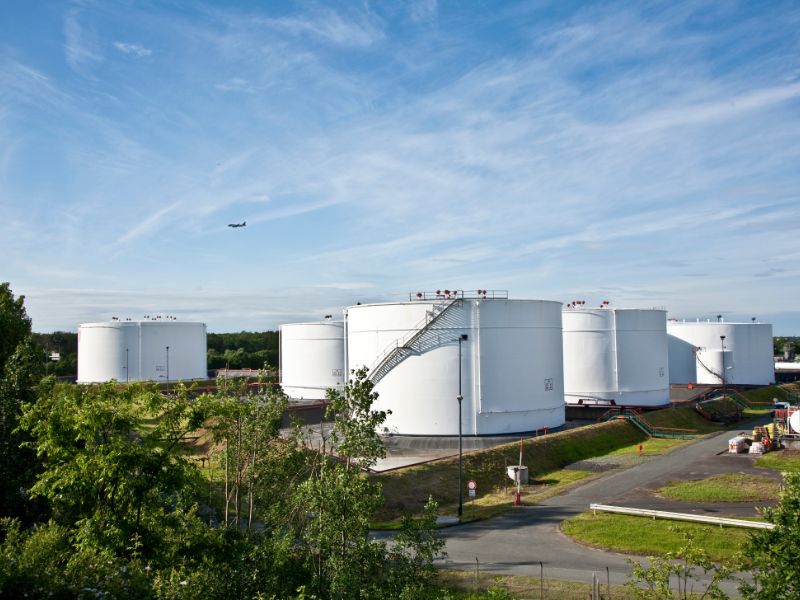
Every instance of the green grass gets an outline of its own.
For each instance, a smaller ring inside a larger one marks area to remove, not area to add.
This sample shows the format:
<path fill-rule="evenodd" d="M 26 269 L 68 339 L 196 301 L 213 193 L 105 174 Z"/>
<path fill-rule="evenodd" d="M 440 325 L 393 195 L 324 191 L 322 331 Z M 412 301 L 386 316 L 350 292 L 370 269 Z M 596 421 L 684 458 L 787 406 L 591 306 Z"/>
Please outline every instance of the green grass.
<path fill-rule="evenodd" d="M 593 472 L 569 469 L 565 469 L 546 474 L 526 485 L 521 485 L 521 504 L 529 506 L 564 492 L 575 484 L 600 475 Z M 465 491 L 462 523 L 487 519 L 498 515 L 513 509 L 516 486 L 508 478 L 508 487 L 495 489 L 471 500 Z M 378 520 L 373 520 L 370 524 L 370 528 L 376 530 L 396 530 L 401 528 L 401 514 L 390 510 L 384 510 L 379 513 Z M 447 506 L 440 510 L 440 514 L 453 514 L 457 511 L 455 503 L 452 507 Z"/>
<path fill-rule="evenodd" d="M 747 420 L 762 417 L 768 414 L 772 407 L 772 399 L 787 400 L 787 392 L 797 393 L 798 389 L 787 385 L 751 389 L 739 393 L 750 402 L 762 403 L 742 410 L 732 398 L 721 398 L 709 403 L 704 403 L 703 407 L 708 413 L 723 415 L 735 415 L 737 411 L 741 410 L 742 419 Z M 693 430 L 700 434 L 715 432 L 728 426 L 710 421 L 697 412 L 692 405 L 682 405 L 645 413 L 643 418 L 655 427 Z"/>
<path fill-rule="evenodd" d="M 641 442 L 643 456 L 649 456 L 658 455 L 666 453 L 679 446 L 687 443 L 688 440 L 660 438 L 652 438 L 645 441 Z M 625 455 L 638 453 L 638 443 L 618 449 L 609 453 L 609 455 Z"/>
<path fill-rule="evenodd" d="M 523 464 L 528 466 L 531 483 L 551 480 L 551 486 L 570 484 L 564 479 L 575 476 L 568 474 L 554 474 L 564 466 L 583 459 L 604 455 L 615 450 L 632 446 L 646 440 L 645 434 L 626 421 L 613 421 L 524 440 L 523 445 Z M 420 513 L 430 494 L 439 503 L 442 514 L 454 514 L 458 496 L 458 458 L 448 458 L 385 473 L 374 475 L 382 482 L 387 503 L 385 509 L 376 518 L 385 521 L 396 519 L 405 512 Z M 475 479 L 478 484 L 477 506 L 482 497 L 504 491 L 512 482 L 506 477 L 505 466 L 517 464 L 519 457 L 519 441 L 464 455 L 464 480 Z"/>
<path fill-rule="evenodd" d="M 756 403 L 765 403 L 767 411 L 771 410 L 773 399 L 777 399 L 779 401 L 787 401 L 787 389 L 783 386 L 768 386 L 770 387 L 758 388 L 754 388 L 749 390 L 741 391 L 740 394 L 745 397 L 748 401 Z"/>
<path fill-rule="evenodd" d="M 798 394 L 798 387 L 794 384 L 781 384 L 781 385 L 757 388 L 738 392 L 743 398 L 754 405 L 744 409 L 743 414 L 744 420 L 762 417 L 769 414 L 774 400 L 783 401 L 792 401 L 791 395 L 795 396 L 795 401 Z"/>
<path fill-rule="evenodd" d="M 738 421 L 742 418 L 743 410 L 739 404 L 732 398 L 728 396 L 705 401 L 698 403 L 698 408 L 702 410 L 705 414 L 709 415 L 711 420 L 715 422 L 725 422 L 729 423 Z"/>
<path fill-rule="evenodd" d="M 482 572 L 479 564 L 477 580 L 474 567 L 471 571 L 439 570 L 441 583 L 451 592 L 451 597 L 467 600 L 498 597 L 489 590 L 504 590 L 514 598 L 522 598 L 536 600 L 543 598 L 565 600 L 584 600 L 591 597 L 591 584 L 553 579 L 548 578 L 548 568 L 545 564 L 543 581 L 537 576 L 509 575 L 500 575 Z M 617 600 L 633 600 L 637 597 L 628 589 L 620 585 L 612 585 L 610 596 L 604 580 L 600 587 L 604 598 L 613 598 Z"/>
<path fill-rule="evenodd" d="M 667 484 L 658 490 L 659 494 L 671 499 L 688 502 L 751 502 L 778 499 L 779 483 L 773 479 L 761 476 L 747 475 L 729 473 L 698 480 L 674 482 Z"/>
<path fill-rule="evenodd" d="M 702 548 L 716 561 L 732 558 L 743 547 L 749 536 L 749 531 L 741 528 L 723 528 L 693 523 L 682 523 L 625 515 L 601 513 L 596 514 L 584 513 L 562 523 L 561 528 L 563 532 L 582 544 L 628 554 L 648 556 L 662 556 L 669 552 L 674 552 L 686 544 L 682 532 L 692 533 L 698 546 Z"/>
<path fill-rule="evenodd" d="M 521 501 L 523 505 L 534 505 L 544 500 L 565 492 L 576 484 L 592 478 L 604 476 L 600 473 L 575 469 L 561 469 L 537 476 L 521 487 L 522 496 Z M 499 488 L 481 495 L 473 501 L 466 498 L 462 522 L 485 519 L 503 513 L 512 507 L 516 488 L 511 480 L 506 479 L 502 489 Z M 655 438 L 622 447 L 605 454 L 608 455 L 638 455 L 638 444 L 642 444 L 643 457 L 663 454 L 688 441 L 684 440 L 659 439 Z M 387 520 L 373 522 L 372 529 L 398 529 L 400 524 L 396 515 Z M 384 512 L 384 517 L 392 513 Z"/>
<path fill-rule="evenodd" d="M 672 407 L 645 413 L 644 417 L 647 422 L 656 427 L 694 430 L 699 433 L 707 433 L 721 430 L 721 425 L 707 420 L 697 413 L 693 406 L 689 405 Z"/>
<path fill-rule="evenodd" d="M 764 455 L 757 460 L 755 464 L 759 467 L 768 469 L 791 472 L 800 472 L 800 452 L 793 450 L 777 450 Z"/>

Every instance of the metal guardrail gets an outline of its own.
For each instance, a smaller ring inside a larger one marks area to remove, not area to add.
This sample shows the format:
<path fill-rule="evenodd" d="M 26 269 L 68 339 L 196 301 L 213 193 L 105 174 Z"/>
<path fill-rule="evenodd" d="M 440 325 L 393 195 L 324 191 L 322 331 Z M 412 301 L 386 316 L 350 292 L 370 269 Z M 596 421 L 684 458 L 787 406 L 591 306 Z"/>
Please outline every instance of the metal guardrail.
<path fill-rule="evenodd" d="M 608 505 L 596 504 L 592 503 L 589 507 L 593 513 L 602 512 L 614 513 L 672 520 L 687 521 L 697 522 L 722 526 L 727 526 L 770 530 L 775 528 L 775 524 L 766 522 L 708 516 L 694 514 L 632 508 Z"/>
<path fill-rule="evenodd" d="M 648 422 L 643 416 L 640 409 L 627 407 L 614 407 L 602 415 L 599 420 L 608 421 L 615 419 L 625 419 L 640 429 L 648 435 L 657 438 L 682 439 L 693 439 L 700 435 L 696 430 L 673 428 L 657 427 Z"/>

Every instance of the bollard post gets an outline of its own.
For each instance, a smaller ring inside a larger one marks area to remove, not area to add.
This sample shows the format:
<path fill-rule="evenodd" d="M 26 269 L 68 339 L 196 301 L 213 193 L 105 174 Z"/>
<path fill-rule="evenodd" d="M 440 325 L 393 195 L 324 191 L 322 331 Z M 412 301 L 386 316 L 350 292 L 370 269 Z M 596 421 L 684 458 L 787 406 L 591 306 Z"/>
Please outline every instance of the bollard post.
<path fill-rule="evenodd" d="M 544 600 L 543 581 L 543 562 L 540 561 L 540 600 Z"/>
<path fill-rule="evenodd" d="M 607 575 L 607 588 L 608 600 L 611 600 L 610 576 L 610 570 L 608 566 L 606 567 Z"/>

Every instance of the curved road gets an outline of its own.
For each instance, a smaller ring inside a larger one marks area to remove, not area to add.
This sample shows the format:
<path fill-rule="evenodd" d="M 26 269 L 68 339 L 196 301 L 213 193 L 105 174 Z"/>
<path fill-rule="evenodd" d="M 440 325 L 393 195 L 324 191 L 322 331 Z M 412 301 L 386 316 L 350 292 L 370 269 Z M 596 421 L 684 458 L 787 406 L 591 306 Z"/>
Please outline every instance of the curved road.
<path fill-rule="evenodd" d="M 654 498 L 644 490 L 670 480 L 688 477 L 699 478 L 721 472 L 756 472 L 748 456 L 718 454 L 727 450 L 727 440 L 740 430 L 732 430 L 702 438 L 636 466 L 595 479 L 562 495 L 546 500 L 536 506 L 519 508 L 489 520 L 452 527 L 442 531 L 447 543 L 448 558 L 441 563 L 444 567 L 474 571 L 478 558 L 481 571 L 539 577 L 541 560 L 545 578 L 590 582 L 594 571 L 604 583 L 608 567 L 612 583 L 623 584 L 631 571 L 625 555 L 586 547 L 577 544 L 559 531 L 559 522 L 587 511 L 590 503 L 614 504 L 683 512 L 718 512 L 722 514 L 755 514 L 754 506 L 730 505 L 694 506 L 687 511 L 687 505 Z M 759 469 L 761 475 L 779 477 Z"/>

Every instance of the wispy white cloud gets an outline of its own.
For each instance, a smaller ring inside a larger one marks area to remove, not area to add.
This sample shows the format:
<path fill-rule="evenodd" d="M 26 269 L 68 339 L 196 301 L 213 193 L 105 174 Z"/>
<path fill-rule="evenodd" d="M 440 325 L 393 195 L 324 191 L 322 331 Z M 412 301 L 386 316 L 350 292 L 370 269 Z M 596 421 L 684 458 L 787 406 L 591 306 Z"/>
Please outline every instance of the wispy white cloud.
<path fill-rule="evenodd" d="M 271 328 L 277 323 L 317 320 L 328 314 L 341 315 L 341 307 L 354 304 L 367 285 L 358 283 L 346 283 L 306 288 L 273 287 L 269 288 L 225 289 L 197 287 L 189 291 L 185 289 L 144 287 L 135 289 L 115 288 L 14 287 L 15 294 L 25 294 L 26 307 L 35 322 L 37 331 L 76 330 L 78 324 L 109 319 L 113 316 L 136 319 L 148 314 L 170 314 L 182 320 L 196 320 L 206 322 L 210 331 L 229 331 L 242 329 L 241 314 L 248 314 L 247 329 L 257 331 Z"/>
<path fill-rule="evenodd" d="M 116 49 L 124 53 L 136 56 L 142 58 L 152 55 L 152 50 L 139 44 L 119 41 L 115 41 L 113 45 Z"/>
<path fill-rule="evenodd" d="M 717 98 L 713 101 L 700 104 L 671 107 L 640 116 L 622 124 L 619 129 L 625 135 L 642 135 L 669 128 L 695 125 L 712 126 L 717 122 L 737 118 L 744 113 L 766 109 L 778 104 L 800 97 L 800 82 L 760 89 L 747 90 L 740 94 L 722 98 Z"/>
<path fill-rule="evenodd" d="M 117 241 L 115 245 L 123 245 L 128 244 L 141 237 L 156 231 L 160 228 L 170 215 L 175 214 L 184 204 L 179 201 L 172 203 L 157 210 L 138 223 L 129 228 Z"/>
<path fill-rule="evenodd" d="M 100 52 L 97 44 L 92 33 L 85 31 L 79 20 L 79 13 L 75 10 L 69 10 L 65 15 L 63 28 L 65 57 L 69 66 L 75 70 L 80 70 L 83 66 L 101 62 L 104 58 Z"/>
<path fill-rule="evenodd" d="M 253 93 L 255 90 L 246 79 L 240 78 L 231 78 L 221 83 L 215 84 L 215 88 L 221 91 L 228 92 L 242 92 Z"/>
<path fill-rule="evenodd" d="M 81 263 L 88 272 L 125 272 L 136 284 L 157 286 L 160 276 L 190 288 L 213 271 L 215 285 L 236 288 L 241 281 L 274 281 L 292 298 L 306 290 L 327 313 L 350 295 L 336 290 L 323 302 L 330 285 L 383 298 L 433 284 L 510 288 L 512 295 L 569 299 L 573 292 L 599 290 L 621 304 L 661 305 L 684 312 L 725 299 L 728 310 L 769 310 L 775 299 L 800 290 L 790 275 L 800 225 L 792 204 L 799 196 L 800 124 L 796 112 L 800 91 L 796 72 L 786 67 L 792 33 L 767 12 L 729 17 L 739 9 L 700 8 L 687 4 L 645 9 L 634 5 L 588 5 L 555 18 L 553 12 L 519 4 L 463 9 L 455 20 L 433 1 L 397 7 L 296 5 L 290 12 L 207 9 L 196 19 L 182 13 L 110 9 L 125 15 L 125 28 L 112 29 L 89 9 L 73 13 L 74 66 L 88 66 L 100 58 L 92 31 L 108 31 L 110 39 L 143 39 L 165 50 L 152 67 L 121 79 L 74 82 L 0 57 L 0 140 L 17 140 L 0 198 L 15 203 L 7 219 L 59 243 L 55 269 Z M 35 187 L 13 172 L 49 139 L 68 176 L 57 172 Z M 762 294 L 726 294 L 725 276 L 733 272 L 761 275 Z M 262 299 L 274 318 L 294 312 L 289 300 L 270 294 Z M 238 315 L 263 315 L 255 301 L 236 306 Z M 26 285 L 44 290 L 47 275 L 25 278 Z M 37 255 L 36 241 L 19 238 L 26 254 Z M 783 8 L 781 21 L 796 24 L 798 12 Z M 233 236 L 224 224 L 235 221 L 249 224 Z M 213 300 L 208 321 L 222 314 Z"/>
<path fill-rule="evenodd" d="M 338 202 L 334 200 L 321 200 L 317 202 L 288 205 L 259 213 L 252 217 L 249 222 L 253 224 L 262 223 L 294 217 L 310 213 L 335 206 Z"/>
<path fill-rule="evenodd" d="M 347 15 L 330 8 L 320 6 L 299 15 L 276 18 L 266 18 L 260 19 L 261 23 L 274 30 L 290 35 L 307 36 L 326 43 L 344 46 L 369 46 L 383 39 L 385 35 L 379 18 L 365 8 L 361 11 L 354 7 Z"/>

